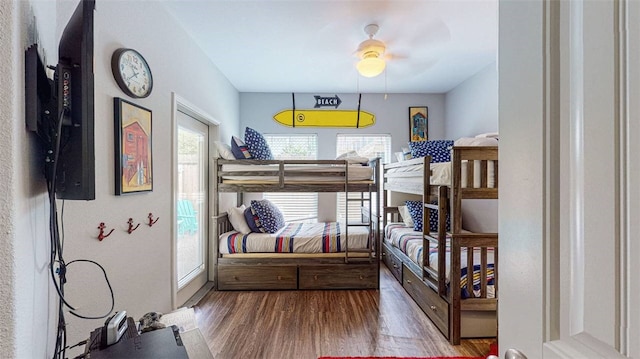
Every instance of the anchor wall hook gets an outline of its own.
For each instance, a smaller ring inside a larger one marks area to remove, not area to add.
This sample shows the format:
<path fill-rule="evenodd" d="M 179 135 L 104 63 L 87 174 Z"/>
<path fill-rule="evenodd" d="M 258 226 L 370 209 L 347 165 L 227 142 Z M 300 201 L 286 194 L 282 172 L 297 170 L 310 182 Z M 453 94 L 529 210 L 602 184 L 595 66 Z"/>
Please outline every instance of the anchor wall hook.
<path fill-rule="evenodd" d="M 105 238 L 112 234 L 112 233 L 114 230 L 115 229 L 111 229 L 105 236 L 104 231 L 105 227 L 106 227 L 104 222 L 101 222 L 97 228 L 100 230 L 98 237 L 99 241 L 101 241 Z"/>
<path fill-rule="evenodd" d="M 153 215 L 154 214 L 150 213 L 148 215 L 148 226 L 150 227 L 154 225 L 159 219 L 159 217 L 157 217 L 154 221 L 153 216 Z"/>
<path fill-rule="evenodd" d="M 127 223 L 128 223 L 128 228 L 127 232 L 130 234 L 137 229 L 140 225 L 140 223 L 138 223 L 134 228 L 133 225 L 133 219 L 131 218 L 130 217 Z"/>

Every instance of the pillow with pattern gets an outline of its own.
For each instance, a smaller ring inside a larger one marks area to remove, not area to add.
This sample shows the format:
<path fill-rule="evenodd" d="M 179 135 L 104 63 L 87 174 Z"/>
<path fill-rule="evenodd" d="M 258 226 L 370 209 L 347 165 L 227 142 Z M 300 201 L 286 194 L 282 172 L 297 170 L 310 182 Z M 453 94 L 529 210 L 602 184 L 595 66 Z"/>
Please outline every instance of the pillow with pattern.
<path fill-rule="evenodd" d="M 406 201 L 405 203 L 408 210 L 413 221 L 414 225 L 414 231 L 422 232 L 423 228 L 423 201 Z"/>
<path fill-rule="evenodd" d="M 272 160 L 274 159 L 271 151 L 268 145 L 266 140 L 263 135 L 251 128 L 246 127 L 244 137 L 244 139 L 250 153 L 254 159 L 265 160 Z"/>
<path fill-rule="evenodd" d="M 285 222 L 284 217 L 282 213 L 277 206 L 267 199 L 261 200 L 251 200 L 251 207 L 255 212 L 258 217 L 261 224 L 264 229 L 264 232 L 271 233 L 275 233 L 285 226 Z"/>
<path fill-rule="evenodd" d="M 438 222 L 439 216 L 437 211 L 431 210 L 433 211 L 430 211 L 429 221 L 430 229 L 431 232 L 437 232 L 438 230 Z M 450 231 L 450 216 L 449 212 L 447 212 L 446 217 L 446 231 Z M 437 201 L 433 201 L 432 204 L 437 204 Z"/>
<path fill-rule="evenodd" d="M 250 229 L 251 232 L 262 233 L 266 232 L 265 231 L 256 212 L 255 211 L 252 206 L 250 206 L 245 209 L 244 214 L 245 219 L 247 224 Z"/>
<path fill-rule="evenodd" d="M 405 203 L 409 212 L 414 223 L 414 231 L 422 232 L 423 228 L 423 213 L 424 207 L 422 201 L 406 201 Z M 429 220 L 430 232 L 438 232 L 438 211 L 430 211 Z M 446 220 L 446 230 L 449 231 L 450 229 L 450 218 L 449 213 L 447 213 Z M 432 202 L 433 205 L 437 202 Z"/>
<path fill-rule="evenodd" d="M 427 156 L 431 156 L 431 163 L 450 162 L 451 160 L 451 150 L 454 144 L 454 140 L 434 140 L 430 141 L 423 141 L 409 142 L 409 146 L 411 151 L 411 158 L 421 158 Z"/>
<path fill-rule="evenodd" d="M 239 138 L 235 136 L 232 136 L 231 145 L 231 150 L 236 159 L 253 159 L 253 158 L 247 146 L 244 141 L 243 141 Z"/>

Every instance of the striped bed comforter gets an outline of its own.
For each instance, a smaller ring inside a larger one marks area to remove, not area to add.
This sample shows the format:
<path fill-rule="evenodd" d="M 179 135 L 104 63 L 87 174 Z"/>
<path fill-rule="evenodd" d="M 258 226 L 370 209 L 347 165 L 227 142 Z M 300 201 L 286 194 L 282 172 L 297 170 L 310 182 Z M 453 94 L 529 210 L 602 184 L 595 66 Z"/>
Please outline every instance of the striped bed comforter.
<path fill-rule="evenodd" d="M 408 227 L 402 223 L 390 223 L 385 228 L 385 232 L 384 241 L 403 252 L 410 260 L 420 266 L 423 250 L 423 244 L 422 233 L 413 230 L 413 227 Z M 494 253 L 493 249 L 488 249 L 487 254 L 487 280 L 488 290 L 487 297 L 494 298 L 494 272 L 493 268 L 494 258 Z M 467 298 L 472 296 L 466 290 L 467 279 L 467 251 L 463 248 L 461 254 L 461 276 L 462 298 Z M 480 249 L 474 250 L 474 261 L 473 280 L 475 296 L 479 295 L 480 287 Z M 438 262 L 438 249 L 436 245 L 432 243 L 429 249 L 429 266 L 437 270 Z M 451 258 L 448 254 L 446 257 L 446 277 L 448 282 L 450 273 L 449 268 Z M 447 239 L 447 253 L 450 253 L 449 242 Z"/>
<path fill-rule="evenodd" d="M 223 233 L 219 238 L 219 253 L 224 254 L 247 253 L 329 253 L 344 252 L 347 247 L 346 227 L 344 223 L 334 222 L 324 223 L 289 223 L 275 234 L 263 233 L 254 233 L 244 234 L 234 231 Z M 349 227 L 348 232 L 348 249 L 369 249 L 369 230 L 364 227 Z"/>

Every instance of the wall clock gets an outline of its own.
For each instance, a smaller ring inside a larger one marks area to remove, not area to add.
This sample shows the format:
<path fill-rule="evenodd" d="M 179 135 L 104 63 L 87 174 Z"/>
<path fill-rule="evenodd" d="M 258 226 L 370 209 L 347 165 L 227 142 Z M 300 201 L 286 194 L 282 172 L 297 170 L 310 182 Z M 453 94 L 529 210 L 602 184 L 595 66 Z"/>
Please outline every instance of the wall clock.
<path fill-rule="evenodd" d="M 112 56 L 111 63 L 112 71 L 115 79 L 119 87 L 128 95 L 135 98 L 144 98 L 150 95 L 153 87 L 153 78 L 148 64 L 142 55 L 135 50 L 126 48 L 120 48 L 115 51 Z"/>

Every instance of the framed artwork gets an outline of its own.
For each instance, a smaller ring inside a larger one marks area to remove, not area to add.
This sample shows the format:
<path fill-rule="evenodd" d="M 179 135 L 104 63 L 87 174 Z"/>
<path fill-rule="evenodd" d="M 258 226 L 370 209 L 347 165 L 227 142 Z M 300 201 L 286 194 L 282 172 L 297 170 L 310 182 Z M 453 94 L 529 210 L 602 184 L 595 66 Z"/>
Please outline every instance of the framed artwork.
<path fill-rule="evenodd" d="M 409 107 L 409 134 L 410 142 L 423 141 L 428 141 L 428 109 L 425 105 L 425 107 Z"/>
<path fill-rule="evenodd" d="M 152 111 L 120 98 L 114 98 L 114 110 L 115 168 L 115 195 L 153 191 L 152 155 Z"/>

